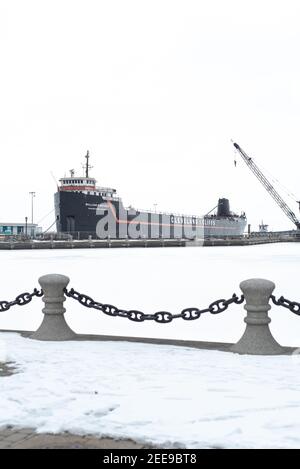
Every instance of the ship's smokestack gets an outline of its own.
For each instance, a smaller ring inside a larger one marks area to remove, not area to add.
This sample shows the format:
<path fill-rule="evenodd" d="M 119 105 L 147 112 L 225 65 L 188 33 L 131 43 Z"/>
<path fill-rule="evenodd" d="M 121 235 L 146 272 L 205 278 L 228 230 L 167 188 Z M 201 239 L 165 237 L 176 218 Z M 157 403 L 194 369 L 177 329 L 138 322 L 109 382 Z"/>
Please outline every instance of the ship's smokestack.
<path fill-rule="evenodd" d="M 230 216 L 230 209 L 229 200 L 225 198 L 220 198 L 218 202 L 217 216 L 222 217 L 226 217 Z"/>

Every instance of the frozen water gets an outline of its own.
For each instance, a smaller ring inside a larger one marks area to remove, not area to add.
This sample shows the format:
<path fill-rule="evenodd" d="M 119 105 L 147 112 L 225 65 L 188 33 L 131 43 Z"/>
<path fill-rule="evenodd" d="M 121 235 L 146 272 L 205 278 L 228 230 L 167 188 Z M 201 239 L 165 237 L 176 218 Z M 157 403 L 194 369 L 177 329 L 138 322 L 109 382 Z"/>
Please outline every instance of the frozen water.
<path fill-rule="evenodd" d="M 23 291 L 31 291 L 38 283 L 38 277 L 48 273 L 60 273 L 68 275 L 71 279 L 70 285 L 76 289 L 89 295 L 101 302 L 109 303 L 125 309 L 136 309 L 150 313 L 161 310 L 170 311 L 174 313 L 191 306 L 204 307 L 216 299 L 230 297 L 233 292 L 240 293 L 239 284 L 241 280 L 254 277 L 266 278 L 274 281 L 277 287 L 274 293 L 278 296 L 282 295 L 294 300 L 300 300 L 299 284 L 300 244 L 293 243 L 241 247 L 171 248 L 104 249 L 28 251 L 0 251 L 1 269 L 0 300 L 11 299 Z M 66 303 L 67 311 L 66 318 L 71 327 L 77 332 L 86 333 L 208 340 L 233 342 L 238 340 L 244 329 L 243 319 L 245 312 L 242 306 L 234 305 L 227 311 L 217 316 L 206 315 L 193 322 L 188 322 L 178 319 L 169 324 L 134 323 L 122 318 L 110 318 L 101 313 L 84 308 L 69 298 Z M 300 318 L 283 308 L 273 307 L 271 311 L 272 322 L 271 327 L 274 337 L 283 345 L 300 346 Z M 41 321 L 42 301 L 36 298 L 29 306 L 15 307 L 9 311 L 0 315 L 0 328 L 35 330 Z"/>

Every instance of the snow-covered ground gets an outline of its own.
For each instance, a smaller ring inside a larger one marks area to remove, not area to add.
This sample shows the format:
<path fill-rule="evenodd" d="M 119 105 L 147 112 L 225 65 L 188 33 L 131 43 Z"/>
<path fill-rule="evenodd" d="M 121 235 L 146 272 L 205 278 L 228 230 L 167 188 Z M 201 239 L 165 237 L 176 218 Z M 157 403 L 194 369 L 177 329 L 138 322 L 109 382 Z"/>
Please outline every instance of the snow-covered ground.
<path fill-rule="evenodd" d="M 261 277 L 275 281 L 277 287 L 275 292 L 277 296 L 283 295 L 293 300 L 300 301 L 299 277 L 300 255 L 300 243 L 289 243 L 241 247 L 104 249 L 29 251 L 0 251 L 0 300 L 13 299 L 18 294 L 24 291 L 31 291 L 38 283 L 38 277 L 47 273 L 60 273 L 68 275 L 71 279 L 70 285 L 102 302 L 114 304 L 121 308 L 142 310 L 149 313 L 161 310 L 176 312 L 190 306 L 205 307 L 211 302 L 217 299 L 230 297 L 234 291 L 239 294 L 239 281 L 253 277 Z M 217 316 L 206 315 L 195 321 L 189 322 L 178 319 L 170 324 L 134 323 L 124 319 L 107 317 L 98 312 L 84 308 L 69 298 L 66 303 L 67 311 L 66 317 L 69 324 L 77 332 L 87 333 L 208 340 L 233 342 L 239 339 L 244 329 L 243 317 L 245 313 L 242 306 L 233 305 L 229 310 Z M 35 298 L 31 304 L 21 308 L 15 307 L 5 313 L 0 313 L 0 328 L 35 330 L 42 320 L 42 301 Z M 282 345 L 300 346 L 300 318 L 285 309 L 273 307 L 271 313 L 272 320 L 271 327 L 274 336 Z"/>
<path fill-rule="evenodd" d="M 39 432 L 58 432 L 66 430 L 81 434 L 90 433 L 118 438 L 129 438 L 167 446 L 198 448 L 204 447 L 249 448 L 265 447 L 300 448 L 300 356 L 264 357 L 243 356 L 227 353 L 176 347 L 116 342 L 83 342 L 47 343 L 21 338 L 18 334 L 0 333 L 1 357 L 15 361 L 18 365 L 18 374 L 0 379 L 0 427 L 7 424 L 37 428 Z"/>
<path fill-rule="evenodd" d="M 116 342 L 82 342 L 48 343 L 28 340 L 12 333 L 0 333 L 0 361 L 11 360 L 17 364 L 18 374 L 0 378 L 0 427 L 8 424 L 36 428 L 42 432 L 59 432 L 65 430 L 76 433 L 85 433 L 128 438 L 169 446 L 202 447 L 277 447 L 300 448 L 300 355 L 277 357 L 255 357 L 177 347 Z M 253 277 L 261 277 L 276 281 L 276 296 L 282 295 L 300 301 L 299 278 L 300 244 L 277 244 L 263 246 L 241 247 L 38 251 L 0 252 L 0 299 L 12 299 L 19 293 L 31 290 L 38 285 L 37 278 L 46 273 L 62 273 L 71 277 L 70 285 L 102 302 L 111 303 L 123 308 L 151 312 L 162 310 L 177 312 L 188 306 L 204 307 L 216 299 L 230 297 L 233 292 L 239 293 L 239 281 Z M 191 323 L 178 319 L 169 324 L 133 323 L 125 319 L 108 317 L 98 312 L 87 309 L 68 299 L 66 319 L 76 332 L 203 340 L 234 341 L 239 339 L 244 329 L 242 306 L 236 305 L 218 316 L 206 315 Z M 0 328 L 35 330 L 42 319 L 40 298 L 29 304 L 0 314 Z M 284 345 L 300 346 L 300 318 L 284 309 L 274 307 L 271 312 L 273 336 Z"/>

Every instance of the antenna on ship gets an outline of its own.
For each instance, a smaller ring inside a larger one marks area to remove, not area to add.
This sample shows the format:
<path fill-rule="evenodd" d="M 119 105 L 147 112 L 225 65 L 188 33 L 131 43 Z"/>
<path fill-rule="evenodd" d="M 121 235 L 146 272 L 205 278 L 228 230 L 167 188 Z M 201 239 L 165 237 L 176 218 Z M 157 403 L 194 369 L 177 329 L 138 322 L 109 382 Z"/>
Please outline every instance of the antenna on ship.
<path fill-rule="evenodd" d="M 89 150 L 87 150 L 87 154 L 85 156 L 86 160 L 85 171 L 85 177 L 88 178 L 89 176 L 89 169 L 92 169 L 92 166 L 89 165 L 89 160 L 90 156 L 89 154 Z"/>

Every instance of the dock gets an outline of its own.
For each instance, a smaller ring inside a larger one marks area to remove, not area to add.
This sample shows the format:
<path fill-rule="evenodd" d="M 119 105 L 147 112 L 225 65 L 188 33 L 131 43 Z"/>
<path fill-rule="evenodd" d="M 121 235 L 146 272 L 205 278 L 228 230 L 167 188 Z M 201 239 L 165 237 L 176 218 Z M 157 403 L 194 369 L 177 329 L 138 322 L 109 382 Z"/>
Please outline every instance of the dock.
<path fill-rule="evenodd" d="M 61 249 L 122 248 L 134 248 L 141 247 L 145 248 L 158 247 L 198 247 L 203 246 L 207 247 L 211 246 L 243 246 L 287 242 L 300 242 L 300 234 L 296 230 L 291 232 L 271 232 L 264 235 L 254 234 L 239 237 L 211 238 L 191 240 L 183 239 L 107 239 L 103 240 L 99 239 L 77 240 L 13 240 L 0 241 L 0 250 L 24 250 Z"/>

